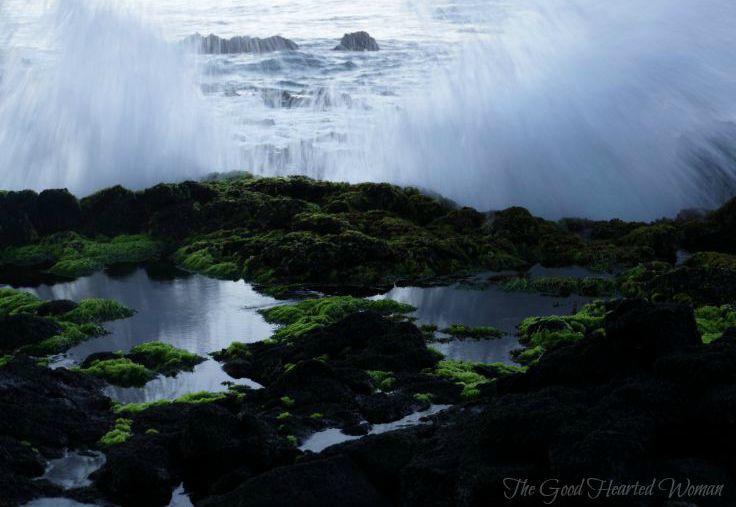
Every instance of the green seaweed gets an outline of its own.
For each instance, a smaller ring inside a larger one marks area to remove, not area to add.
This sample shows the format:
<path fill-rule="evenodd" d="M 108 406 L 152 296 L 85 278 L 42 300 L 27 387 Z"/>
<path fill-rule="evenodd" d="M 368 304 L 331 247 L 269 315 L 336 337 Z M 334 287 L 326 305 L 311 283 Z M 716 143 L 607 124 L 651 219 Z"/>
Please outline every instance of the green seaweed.
<path fill-rule="evenodd" d="M 535 317 L 529 317 L 523 320 L 519 327 L 520 342 L 526 345 L 531 349 L 540 348 L 533 352 L 528 352 L 524 359 L 529 360 L 533 354 L 538 357 L 545 350 L 563 343 L 567 343 L 581 340 L 587 334 L 595 330 L 601 330 L 604 316 L 604 307 L 602 303 L 597 302 L 586 305 L 578 312 L 572 315 Z"/>
<path fill-rule="evenodd" d="M 94 298 L 80 301 L 79 306 L 70 312 L 61 317 L 59 319 L 79 324 L 86 323 L 98 323 L 111 321 L 131 317 L 135 312 L 131 309 L 115 301 L 104 299 Z"/>
<path fill-rule="evenodd" d="M 611 296 L 615 294 L 616 290 L 616 285 L 615 281 L 597 277 L 588 277 L 580 279 L 568 277 L 543 277 L 539 278 L 514 278 L 506 281 L 502 284 L 502 288 L 508 292 L 538 292 L 547 295 L 565 297 L 576 294 L 592 297 Z"/>
<path fill-rule="evenodd" d="M 121 414 L 132 415 L 143 411 L 152 407 L 167 405 L 173 403 L 194 404 L 209 403 L 223 399 L 228 395 L 225 393 L 217 393 L 202 391 L 187 394 L 173 400 L 159 400 L 151 402 L 131 403 L 118 405 L 114 408 L 115 414 Z"/>
<path fill-rule="evenodd" d="M 99 443 L 104 447 L 109 447 L 123 443 L 132 436 L 132 431 L 131 427 L 133 422 L 131 419 L 121 418 L 116 419 L 114 428 L 101 437 Z"/>
<path fill-rule="evenodd" d="M 392 390 L 396 383 L 396 379 L 394 376 L 393 372 L 384 371 L 376 370 L 370 370 L 366 372 L 370 377 L 373 381 L 374 385 L 383 392 L 387 392 Z"/>
<path fill-rule="evenodd" d="M 161 342 L 147 342 L 133 347 L 127 355 L 128 358 L 156 372 L 171 376 L 181 370 L 191 370 L 195 366 L 205 360 L 201 356 L 175 347 L 169 344 Z"/>
<path fill-rule="evenodd" d="M 504 332 L 493 327 L 489 326 L 481 326 L 473 327 L 460 324 L 452 324 L 452 325 L 441 330 L 441 332 L 457 338 L 470 338 L 474 339 L 499 338 L 503 336 Z"/>
<path fill-rule="evenodd" d="M 696 309 L 695 312 L 696 321 L 704 343 L 709 343 L 721 337 L 724 331 L 730 327 L 736 327 L 736 307 L 733 305 L 724 305 L 719 307 L 713 306 L 704 306 Z"/>
<path fill-rule="evenodd" d="M 272 338 L 276 340 L 288 340 L 296 338 L 310 331 L 335 323 L 350 314 L 360 311 L 375 311 L 385 315 L 404 314 L 414 311 L 414 307 L 387 299 L 371 300 L 349 296 L 335 296 L 316 299 L 310 299 L 292 304 L 273 307 L 259 311 L 269 323 L 277 324 L 281 326 L 274 334 Z"/>
<path fill-rule="evenodd" d="M 436 376 L 450 379 L 462 387 L 461 397 L 466 400 L 471 400 L 477 398 L 481 393 L 481 388 L 497 378 L 504 377 L 525 370 L 519 367 L 511 366 L 500 363 L 483 364 L 458 360 L 444 360 L 439 362 L 432 372 Z"/>
<path fill-rule="evenodd" d="M 71 278 L 75 278 L 91 274 L 107 266 L 122 263 L 141 263 L 159 257 L 162 249 L 160 244 L 146 235 L 123 235 L 110 239 L 103 237 L 91 239 L 74 232 L 63 232 L 46 237 L 36 244 L 14 247 L 8 247 L 0 251 L 0 265 L 24 266 L 51 265 L 46 271 L 55 275 Z"/>
<path fill-rule="evenodd" d="M 122 358 L 108 359 L 95 361 L 86 368 L 80 368 L 79 371 L 105 380 L 111 384 L 126 387 L 139 387 L 144 385 L 149 381 L 155 378 L 156 374 L 144 366 L 134 362 L 129 359 L 120 357 Z"/>

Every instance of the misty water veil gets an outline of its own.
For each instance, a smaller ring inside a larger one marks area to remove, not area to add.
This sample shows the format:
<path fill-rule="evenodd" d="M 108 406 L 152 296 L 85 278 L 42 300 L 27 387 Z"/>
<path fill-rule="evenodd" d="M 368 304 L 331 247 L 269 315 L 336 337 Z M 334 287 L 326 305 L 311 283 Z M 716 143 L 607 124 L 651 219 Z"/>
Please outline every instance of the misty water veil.
<path fill-rule="evenodd" d="M 520 1 L 380 2 L 382 27 L 370 26 L 371 7 L 361 8 L 352 28 L 373 30 L 383 49 L 373 55 L 343 56 L 331 51 L 335 39 L 349 29 L 307 9 L 304 14 L 319 35 L 311 40 L 306 30 L 278 21 L 283 2 L 274 2 L 263 24 L 244 14 L 240 24 L 198 26 L 185 16 L 167 16 L 167 6 L 192 9 L 192 18 L 203 13 L 193 2 L 166 0 L 153 16 L 143 2 L 90 2 L 59 0 L 26 10 L 12 0 L 2 7 L 0 50 L 0 186 L 7 189 L 65 187 L 82 195 L 116 183 L 138 189 L 158 182 L 200 177 L 214 171 L 248 170 L 261 175 L 301 174 L 333 180 L 386 181 L 428 189 L 485 211 L 519 204 L 547 217 L 569 216 L 655 218 L 689 207 L 714 207 L 735 191 L 736 166 L 734 153 L 736 72 L 735 39 L 736 5 L 727 0 L 637 1 Z M 218 31 L 223 35 L 291 36 L 302 46 L 296 51 L 257 57 L 209 58 L 187 52 L 177 41 L 196 31 Z M 275 85 L 299 87 L 322 98 L 291 110 L 262 98 Z M 233 1 L 218 7 L 238 20 Z"/>

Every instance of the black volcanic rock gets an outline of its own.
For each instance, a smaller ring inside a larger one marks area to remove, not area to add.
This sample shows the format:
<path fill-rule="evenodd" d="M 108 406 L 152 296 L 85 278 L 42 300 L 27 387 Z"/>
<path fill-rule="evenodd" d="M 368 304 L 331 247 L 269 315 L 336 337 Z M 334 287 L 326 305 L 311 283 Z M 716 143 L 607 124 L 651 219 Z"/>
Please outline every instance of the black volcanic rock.
<path fill-rule="evenodd" d="M 53 320 L 43 317 L 27 314 L 19 314 L 0 318 L 0 352 L 10 352 L 22 346 L 35 344 L 59 334 L 62 332 L 61 326 Z"/>
<path fill-rule="evenodd" d="M 375 39 L 366 32 L 364 31 L 358 31 L 360 32 L 347 33 L 343 36 L 340 42 L 333 50 L 340 51 L 378 51 L 379 47 Z"/>
<path fill-rule="evenodd" d="M 17 357 L 0 368 L 0 507 L 19 505 L 38 497 L 61 497 L 61 488 L 39 478 L 45 472 L 46 458 L 60 456 L 64 449 L 76 449 L 92 447 L 112 424 L 111 402 L 101 392 L 102 383 L 85 376 L 62 368 L 53 370 L 37 365 L 35 360 L 24 357 Z"/>
<path fill-rule="evenodd" d="M 183 43 L 190 45 L 195 48 L 198 52 L 208 54 L 262 53 L 286 50 L 298 50 L 298 45 L 289 39 L 279 36 L 273 36 L 265 38 L 261 38 L 245 36 L 236 36 L 229 39 L 222 38 L 212 34 L 205 37 L 198 33 L 196 33 L 183 40 Z"/>

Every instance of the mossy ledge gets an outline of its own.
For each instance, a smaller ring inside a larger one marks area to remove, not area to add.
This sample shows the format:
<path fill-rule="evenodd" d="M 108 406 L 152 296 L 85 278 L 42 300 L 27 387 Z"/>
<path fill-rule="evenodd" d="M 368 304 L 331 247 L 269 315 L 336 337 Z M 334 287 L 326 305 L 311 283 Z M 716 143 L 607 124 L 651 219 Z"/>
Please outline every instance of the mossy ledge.
<path fill-rule="evenodd" d="M 100 324 L 105 322 L 130 317 L 135 311 L 114 301 L 102 299 L 86 299 L 78 303 L 66 300 L 44 301 L 29 292 L 2 287 L 0 291 L 0 328 L 4 330 L 0 342 L 0 352 L 20 352 L 40 356 L 61 353 L 86 340 L 105 334 L 105 330 Z"/>
<path fill-rule="evenodd" d="M 126 355 L 121 352 L 111 353 L 107 352 L 95 353 L 86 358 L 77 371 L 100 378 L 111 384 L 126 387 L 140 387 L 160 374 L 173 377 L 181 371 L 190 371 L 198 364 L 206 359 L 195 354 L 161 342 L 149 342 L 133 347 Z"/>
<path fill-rule="evenodd" d="M 727 231 L 736 209 L 733 201 L 704 217 L 661 220 L 650 224 L 570 219 L 553 222 L 532 216 L 525 208 L 514 207 L 485 214 L 414 189 L 374 183 L 352 184 L 317 181 L 301 176 L 282 178 L 259 178 L 242 172 L 195 182 L 163 184 L 135 192 L 116 186 L 79 200 L 64 190 L 11 192 L 0 193 L 0 268 L 30 264 L 63 276 L 77 277 L 119 262 L 137 263 L 160 258 L 170 258 L 186 269 L 225 279 L 245 279 L 278 296 L 311 287 L 329 292 L 333 287 L 361 289 L 385 287 L 397 282 L 432 284 L 486 270 L 522 269 L 538 262 L 547 266 L 581 265 L 601 270 L 653 261 L 674 262 L 677 248 L 736 253 L 733 242 L 717 240 L 718 231 Z M 54 203 L 39 207 L 40 201 Z"/>

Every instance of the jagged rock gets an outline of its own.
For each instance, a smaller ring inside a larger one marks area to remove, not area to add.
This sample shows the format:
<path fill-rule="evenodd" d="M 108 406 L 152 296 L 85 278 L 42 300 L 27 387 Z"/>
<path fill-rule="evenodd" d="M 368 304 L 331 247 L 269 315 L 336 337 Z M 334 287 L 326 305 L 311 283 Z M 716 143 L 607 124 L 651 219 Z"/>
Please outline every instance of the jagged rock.
<path fill-rule="evenodd" d="M 38 213 L 38 217 L 35 223 L 37 231 L 42 235 L 47 235 L 55 232 L 77 230 L 81 223 L 81 212 L 79 203 L 74 195 L 73 195 L 66 189 L 51 189 L 42 191 L 39 195 L 37 203 Z"/>
<path fill-rule="evenodd" d="M 162 445 L 157 435 L 142 435 L 132 437 L 123 444 L 115 445 L 106 451 L 107 460 L 104 466 L 92 475 L 96 485 L 107 497 L 125 507 L 168 505 L 178 477 L 171 472 L 172 458 L 170 451 Z"/>
<path fill-rule="evenodd" d="M 360 32 L 345 33 L 340 42 L 333 50 L 340 51 L 378 51 L 379 47 L 375 39 L 366 32 L 364 31 L 358 31 Z"/>
<path fill-rule="evenodd" d="M 36 310 L 37 315 L 42 316 L 56 316 L 65 314 L 73 310 L 78 307 L 77 303 L 70 300 L 63 299 L 61 300 L 57 300 L 47 301 L 41 304 Z"/>
<path fill-rule="evenodd" d="M 281 36 L 273 36 L 261 39 L 261 38 L 245 36 L 236 36 L 229 39 L 221 38 L 213 34 L 206 36 L 196 33 L 184 39 L 183 43 L 192 46 L 199 52 L 207 54 L 259 53 L 264 53 L 285 50 L 298 50 L 298 45 L 292 41 Z"/>
<path fill-rule="evenodd" d="M 110 400 L 101 394 L 101 382 L 84 375 L 61 368 L 54 370 L 39 366 L 31 359 L 18 357 L 0 369 L 0 434 L 27 441 L 39 447 L 61 449 L 65 447 L 74 448 L 93 445 L 111 426 L 112 417 Z"/>
<path fill-rule="evenodd" d="M 391 503 L 377 491 L 351 461 L 341 456 L 337 456 L 280 469 L 275 469 L 251 479 L 230 494 L 210 498 L 200 504 L 204 507 L 273 506 L 335 507 L 349 505 L 357 507 L 363 506 L 368 507 L 387 506 Z"/>
<path fill-rule="evenodd" d="M 43 317 L 27 314 L 19 314 L 4 317 L 0 317 L 0 346 L 0 352 L 11 352 L 22 346 L 35 344 L 59 334 L 62 332 L 61 326 L 53 320 Z"/>

